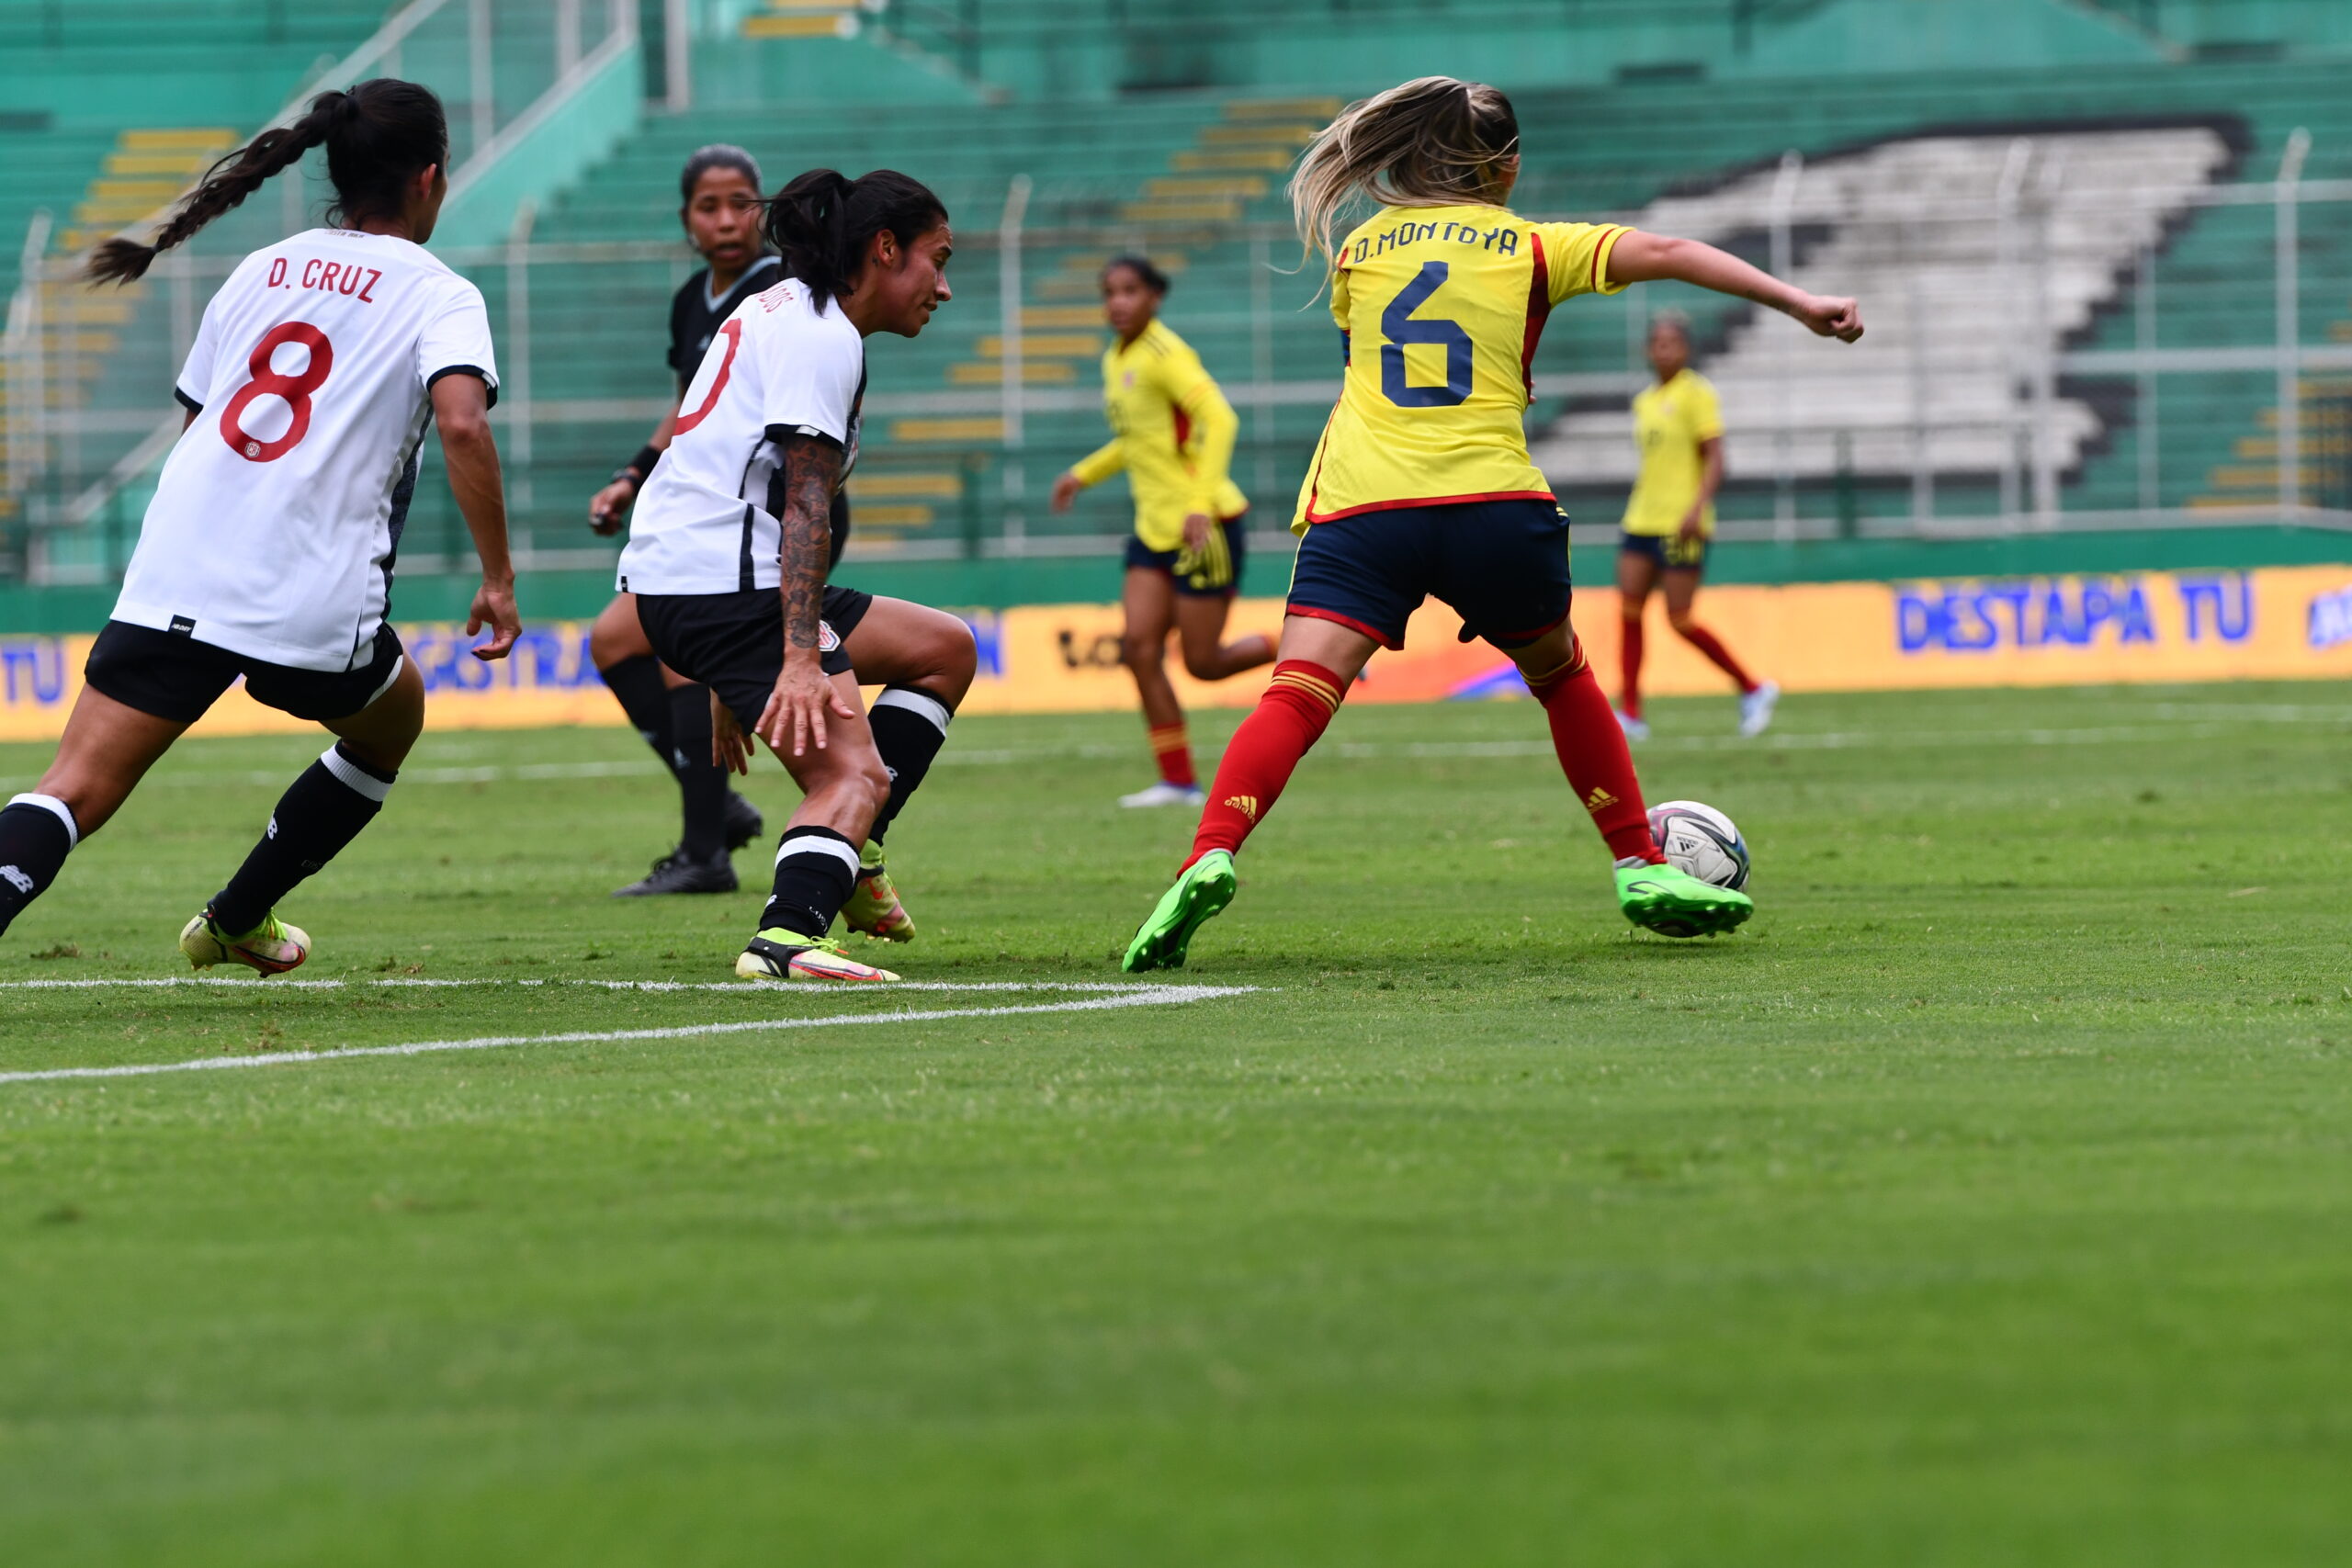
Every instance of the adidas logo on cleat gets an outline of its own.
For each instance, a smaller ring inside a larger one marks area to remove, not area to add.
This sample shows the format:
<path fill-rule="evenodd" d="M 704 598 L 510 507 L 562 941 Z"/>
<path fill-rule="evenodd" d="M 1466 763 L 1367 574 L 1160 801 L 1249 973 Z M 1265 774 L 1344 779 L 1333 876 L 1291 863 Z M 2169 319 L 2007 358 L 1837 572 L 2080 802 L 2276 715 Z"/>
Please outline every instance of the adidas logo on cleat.
<path fill-rule="evenodd" d="M 1238 810 L 1254 823 L 1259 818 L 1259 801 L 1254 795 L 1239 795 L 1226 798 L 1223 804 L 1226 807 Z"/>
<path fill-rule="evenodd" d="M 1597 786 L 1584 799 L 1583 804 L 1588 812 L 1595 812 L 1618 803 L 1618 798 L 1604 786 Z"/>

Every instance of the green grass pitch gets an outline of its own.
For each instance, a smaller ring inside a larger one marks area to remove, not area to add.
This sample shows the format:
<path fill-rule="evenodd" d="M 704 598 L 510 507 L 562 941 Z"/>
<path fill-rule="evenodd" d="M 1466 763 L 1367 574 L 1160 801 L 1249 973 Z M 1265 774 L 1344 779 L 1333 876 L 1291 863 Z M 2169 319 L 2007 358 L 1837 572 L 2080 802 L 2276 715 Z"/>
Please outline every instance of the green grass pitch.
<path fill-rule="evenodd" d="M 28 987 L 25 983 L 174 976 L 176 929 L 229 872 L 315 740 L 189 743 L 0 943 L 0 1072 L 406 1043 L 668 1030 L 927 1009 L 968 1016 L 571 1041 L 154 1077 L 0 1082 L 0 1559 L 46 1564 L 1403 1564 L 2247 1563 L 2339 1562 L 2352 1520 L 2352 700 L 2331 685 L 1793 698 L 1765 741 L 1736 741 L 1728 702 L 1661 704 L 1645 784 L 1726 808 L 1755 844 L 1759 916 L 1736 938 L 1682 946 L 1629 933 L 1611 901 L 1605 860 L 1521 704 L 1347 711 L 1242 860 L 1243 891 L 1175 980 L 1252 990 L 1109 1010 L 967 1013 L 1102 998 L 1088 991 L 624 990 L 582 981 L 723 981 L 757 908 L 765 857 L 747 851 L 740 897 L 637 903 L 605 897 L 667 845 L 673 795 L 625 731 L 429 735 L 377 827 L 284 911 L 315 935 L 314 987 Z M 1180 858 L 1190 820 L 1114 807 L 1146 772 L 1138 723 L 1104 717 L 966 721 L 891 848 L 922 940 L 895 953 L 910 979 L 962 985 L 1117 982 L 1114 955 Z M 0 747 L 6 790 L 28 788 L 46 751 Z M 779 823 L 792 791 L 771 762 L 752 788 Z"/>

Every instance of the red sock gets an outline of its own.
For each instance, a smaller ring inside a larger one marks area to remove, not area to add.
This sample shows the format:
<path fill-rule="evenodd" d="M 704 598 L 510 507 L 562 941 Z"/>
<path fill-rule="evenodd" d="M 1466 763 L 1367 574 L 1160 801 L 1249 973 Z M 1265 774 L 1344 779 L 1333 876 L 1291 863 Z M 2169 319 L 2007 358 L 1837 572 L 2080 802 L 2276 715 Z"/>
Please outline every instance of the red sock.
<path fill-rule="evenodd" d="M 1683 638 L 1705 656 L 1736 682 L 1743 694 L 1754 691 L 1758 685 L 1720 640 L 1711 632 L 1694 622 L 1685 624 L 1677 628 Z"/>
<path fill-rule="evenodd" d="M 1181 721 L 1173 725 L 1149 728 L 1147 739 L 1156 759 L 1161 781 L 1184 789 L 1193 787 L 1197 781 L 1189 745 L 1187 727 Z"/>
<path fill-rule="evenodd" d="M 1622 648 L 1623 688 L 1622 710 L 1628 717 L 1640 718 L 1642 712 L 1640 676 L 1644 654 L 1645 632 L 1642 621 L 1638 619 L 1622 620 L 1623 640 Z"/>
<path fill-rule="evenodd" d="M 1259 705 L 1237 730 L 1224 750 L 1185 869 L 1212 850 L 1236 851 L 1274 806 L 1298 761 L 1324 733 L 1342 699 L 1344 683 L 1333 671 L 1308 661 L 1291 660 L 1278 663 Z"/>
<path fill-rule="evenodd" d="M 1637 858 L 1653 864 L 1664 863 L 1650 830 L 1641 790 L 1624 736 L 1578 644 L 1566 668 L 1529 685 L 1545 710 L 1559 761 L 1580 802 L 1587 807 L 1615 859 Z"/>

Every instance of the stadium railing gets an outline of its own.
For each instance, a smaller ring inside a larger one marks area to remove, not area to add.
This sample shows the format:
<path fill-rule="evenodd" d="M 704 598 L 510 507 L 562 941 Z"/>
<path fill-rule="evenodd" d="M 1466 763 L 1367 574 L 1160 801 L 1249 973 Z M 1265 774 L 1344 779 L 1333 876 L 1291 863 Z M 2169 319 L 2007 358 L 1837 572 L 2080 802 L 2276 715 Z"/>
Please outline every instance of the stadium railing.
<path fill-rule="evenodd" d="M 152 389 L 167 384 L 211 287 L 241 254 L 309 224 L 323 203 L 322 157 L 313 153 L 303 175 L 280 176 L 270 194 L 216 222 L 184 251 L 168 255 L 144 283 L 97 297 L 78 280 L 79 256 L 100 233 L 159 222 L 176 196 L 141 218 L 119 211 L 95 226 L 34 209 L 18 249 L 23 258 L 0 344 L 0 573 L 35 571 L 41 558 L 61 558 L 80 573 L 88 547 L 71 544 L 86 517 L 121 510 L 124 491 L 134 496 L 176 434 L 176 422 L 157 412 Z M 228 144 L 297 116 L 316 91 L 378 74 L 401 75 L 435 86 L 450 110 L 452 215 L 466 205 L 468 188 L 492 166 L 511 163 L 516 139 L 618 49 L 635 46 L 638 6 L 631 0 L 409 0 L 354 50 L 313 62 L 275 114 L 230 136 Z M 254 6 L 221 5 L 213 22 L 252 27 Z M 107 19 L 119 24 L 136 6 L 106 6 Z M 77 12 L 71 29 L 95 25 Z"/>
<path fill-rule="evenodd" d="M 1751 320 L 1700 326 L 1733 419 L 1724 538 L 1922 537 L 2243 524 L 2352 528 L 2342 484 L 2345 396 L 2352 385 L 2351 181 L 2302 181 L 2290 166 L 2273 179 L 2177 191 L 2184 206 L 2253 222 L 2248 276 L 2214 276 L 2199 264 L 2171 276 L 2154 234 L 2126 248 L 2113 299 L 2087 302 L 2054 255 L 2075 236 L 2144 220 L 2140 209 L 2089 200 L 1949 203 L 1888 219 L 1851 213 L 1844 245 L 1916 280 L 1902 295 L 1871 300 L 1879 337 L 1843 355 Z M 1066 519 L 1041 505 L 1050 477 L 1102 437 L 1085 306 L 1039 307 L 1030 283 L 1072 257 L 1089 264 L 1136 239 L 1118 226 L 1031 226 L 1010 202 L 997 227 L 958 231 L 958 302 L 917 344 L 878 347 L 865 455 L 852 487 L 870 522 L 855 548 L 869 558 L 993 558 L 1111 553 L 1125 534 L 1120 487 L 1103 487 Z M 691 265 L 682 247 L 662 243 L 513 243 L 443 253 L 490 298 L 507 389 L 498 408 L 523 565 L 538 569 L 603 567 L 614 551 L 579 525 L 586 496 L 663 412 L 657 308 L 615 312 L 615 299 L 662 299 Z M 1203 353 L 1243 419 L 1235 471 L 1273 536 L 1339 381 L 1328 318 L 1295 273 L 1295 235 L 1255 223 L 1227 228 L 1193 254 L 1172 320 Z M 70 370 L 28 307 L 26 290 L 9 333 L 10 442 L 49 446 L 54 482 L 36 495 L 17 570 L 38 582 L 103 581 L 120 570 L 143 506 L 140 454 L 70 468 L 62 457 L 149 432 L 165 446 L 177 426 L 145 408 L 43 410 L 35 389 Z M 1535 378 L 1537 447 L 1573 513 L 1599 531 L 1621 502 L 1632 465 L 1623 406 L 1639 384 L 1642 326 L 1658 309 L 1694 302 L 1656 285 L 1558 312 Z M 148 355 L 161 387 L 234 256 L 167 256 L 155 275 L 172 307 Z M 455 569 L 463 558 L 462 527 L 436 479 L 420 486 L 402 570 Z M 1936 231 L 1993 233 L 1994 269 L 1938 277 Z M 1792 207 L 1762 222 L 1761 253 L 1787 261 L 1810 242 Z M 1024 344 L 1041 340 L 1071 372 L 1057 384 L 1036 384 Z M 1939 400 L 1939 388 L 2020 388 L 1989 405 Z M 2053 326 L 2096 306 L 2116 318 L 2100 333 Z M 977 353 L 994 378 L 942 376 Z M 1996 311 L 1984 310 L 1986 280 L 2010 292 Z M 1922 330 L 1940 318 L 1964 324 L 1962 333 Z M 2100 463 L 2127 479 L 2090 483 Z"/>

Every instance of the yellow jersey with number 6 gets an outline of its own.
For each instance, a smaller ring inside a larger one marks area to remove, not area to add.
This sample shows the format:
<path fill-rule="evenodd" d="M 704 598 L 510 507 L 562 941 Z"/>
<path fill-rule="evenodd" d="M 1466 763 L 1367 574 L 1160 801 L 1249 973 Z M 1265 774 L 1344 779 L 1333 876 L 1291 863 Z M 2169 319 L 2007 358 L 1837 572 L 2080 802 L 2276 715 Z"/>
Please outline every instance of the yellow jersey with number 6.
<path fill-rule="evenodd" d="M 1338 252 L 1331 285 L 1332 310 L 1346 346 L 1344 386 L 1302 486 L 1293 531 L 1365 512 L 1419 505 L 1512 499 L 1553 501 L 1550 487 L 1529 456 L 1523 417 L 1532 395 L 1532 360 L 1549 310 L 1575 295 L 1619 290 L 1608 278 L 1608 260 L 1623 226 L 1531 222 L 1498 206 L 1386 208 L 1351 232 Z"/>

